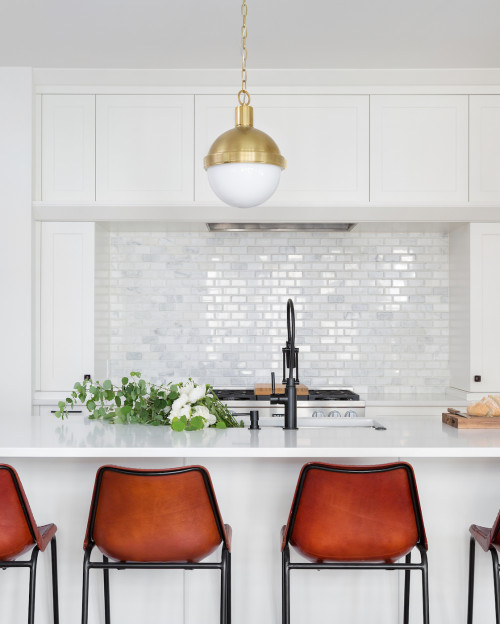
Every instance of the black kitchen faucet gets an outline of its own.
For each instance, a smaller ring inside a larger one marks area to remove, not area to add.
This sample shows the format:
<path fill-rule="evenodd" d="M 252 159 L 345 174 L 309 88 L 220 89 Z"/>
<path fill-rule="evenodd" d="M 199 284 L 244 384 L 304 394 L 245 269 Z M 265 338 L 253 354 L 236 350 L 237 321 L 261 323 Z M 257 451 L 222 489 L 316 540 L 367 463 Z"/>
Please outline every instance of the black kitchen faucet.
<path fill-rule="evenodd" d="M 288 298 L 287 307 L 287 325 L 288 339 L 286 343 L 286 347 L 282 349 L 283 353 L 283 383 L 286 382 L 284 395 L 277 395 L 275 391 L 275 372 L 271 373 L 272 392 L 270 398 L 270 403 L 284 405 L 284 430 L 297 429 L 297 395 L 296 384 L 299 383 L 298 374 L 298 353 L 299 349 L 295 347 L 295 317 L 293 301 Z M 285 381 L 285 371 L 286 365 L 288 368 L 288 377 Z M 297 369 L 297 379 L 294 378 L 294 369 Z"/>

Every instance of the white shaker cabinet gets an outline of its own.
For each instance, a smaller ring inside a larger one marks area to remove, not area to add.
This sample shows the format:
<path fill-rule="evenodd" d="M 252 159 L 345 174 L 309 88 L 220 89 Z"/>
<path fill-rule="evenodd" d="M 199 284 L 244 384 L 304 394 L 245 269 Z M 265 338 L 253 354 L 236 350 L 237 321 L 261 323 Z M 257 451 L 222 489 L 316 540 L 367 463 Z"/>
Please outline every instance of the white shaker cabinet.
<path fill-rule="evenodd" d="M 467 202 L 468 198 L 468 97 L 464 95 L 375 95 L 370 97 L 370 201 L 378 202 L 413 204 L 422 203 L 434 205 Z"/>
<path fill-rule="evenodd" d="M 95 198 L 95 95 L 62 95 L 48 94 L 41 97 L 41 199 L 47 201 L 93 202 Z"/>
<path fill-rule="evenodd" d="M 41 223 L 40 242 L 40 260 L 38 273 L 40 306 L 39 315 L 39 369 L 40 391 L 69 391 L 77 380 L 81 380 L 85 374 L 94 374 L 94 223 L 54 223 Z"/>
<path fill-rule="evenodd" d="M 495 223 L 461 225 L 450 233 L 450 385 L 463 391 L 486 393 L 500 393 L 500 367 L 499 363 L 500 343 L 500 325 L 499 321 L 500 291 L 498 287 L 500 268 L 500 223 Z"/>
<path fill-rule="evenodd" d="M 500 95 L 470 95 L 470 202 L 500 202 Z"/>
<path fill-rule="evenodd" d="M 270 135 L 276 142 L 282 154 L 287 160 L 287 168 L 282 172 L 279 188 L 266 205 L 329 205 L 337 202 L 368 203 L 369 157 L 369 96 L 335 95 L 255 95 L 251 102 L 254 107 L 254 126 Z M 222 133 L 234 127 L 234 111 L 237 101 L 235 95 L 196 95 L 195 180 L 195 197 L 197 202 L 222 205 L 209 186 L 203 160 L 214 140 Z"/>
<path fill-rule="evenodd" d="M 131 203 L 150 202 L 157 203 L 188 202 L 193 200 L 194 95 L 96 95 L 96 198 L 98 202 L 118 202 Z"/>

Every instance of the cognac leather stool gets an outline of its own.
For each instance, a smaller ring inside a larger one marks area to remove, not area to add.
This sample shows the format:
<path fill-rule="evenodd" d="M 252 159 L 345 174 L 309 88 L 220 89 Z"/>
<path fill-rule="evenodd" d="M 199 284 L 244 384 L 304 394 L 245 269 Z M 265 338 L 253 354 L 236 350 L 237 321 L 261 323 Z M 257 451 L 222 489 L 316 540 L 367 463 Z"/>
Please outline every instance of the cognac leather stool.
<path fill-rule="evenodd" d="M 59 623 L 58 602 L 56 534 L 57 527 L 54 523 L 37 527 L 22 485 L 18 475 L 10 465 L 0 464 L 0 568 L 28 567 L 30 571 L 29 580 L 29 591 L 28 624 L 34 624 L 37 559 L 39 551 L 44 551 L 50 542 L 51 546 L 53 610 L 54 624 Z M 31 551 L 31 557 L 27 560 L 17 560 L 21 556 Z"/>
<path fill-rule="evenodd" d="M 404 624 L 409 623 L 410 571 L 417 570 L 422 572 L 423 624 L 429 624 L 428 568 L 427 563 L 427 542 L 413 469 L 409 464 L 401 462 L 374 466 L 346 466 L 321 463 L 309 463 L 302 467 L 287 524 L 282 529 L 282 624 L 290 624 L 290 571 L 294 569 L 309 570 L 327 569 L 344 570 L 361 569 L 405 570 L 404 611 Z M 310 562 L 290 562 L 290 546 L 291 546 Z M 416 547 L 420 553 L 420 562 L 411 563 L 411 552 Z M 404 556 L 404 562 L 396 562 Z"/>
<path fill-rule="evenodd" d="M 220 623 L 227 624 L 231 623 L 231 561 L 230 554 L 231 526 L 223 524 L 208 470 L 201 466 L 192 466 L 163 470 L 125 468 L 106 464 L 97 471 L 84 545 L 82 619 L 82 624 L 88 624 L 89 569 L 103 569 L 105 623 L 110 624 L 109 569 L 216 569 L 221 571 Z M 220 562 L 202 562 L 202 560 L 215 551 L 222 544 Z M 91 554 L 95 546 L 102 552 L 102 562 L 91 560 Z"/>
<path fill-rule="evenodd" d="M 477 542 L 485 552 L 490 551 L 492 557 L 494 589 L 496 619 L 496 623 L 500 624 L 500 570 L 498 556 L 498 550 L 500 550 L 500 511 L 492 528 L 487 528 L 473 524 L 468 528 L 471 534 L 470 541 L 469 566 L 468 605 L 468 609 L 467 624 L 472 624 L 473 618 L 474 571 L 475 557 L 475 542 Z"/>

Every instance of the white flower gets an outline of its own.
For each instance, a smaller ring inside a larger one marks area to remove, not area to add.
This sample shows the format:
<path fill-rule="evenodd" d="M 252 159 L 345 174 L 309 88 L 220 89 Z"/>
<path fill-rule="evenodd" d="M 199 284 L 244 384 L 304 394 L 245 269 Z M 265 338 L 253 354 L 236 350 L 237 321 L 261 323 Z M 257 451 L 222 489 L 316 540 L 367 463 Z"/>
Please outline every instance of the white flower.
<path fill-rule="evenodd" d="M 172 406 L 172 412 L 176 412 L 180 410 L 185 405 L 189 402 L 189 398 L 187 394 L 182 393 L 173 403 Z"/>
<path fill-rule="evenodd" d="M 215 415 L 211 414 L 206 406 L 199 405 L 194 407 L 193 411 L 195 416 L 201 416 L 205 422 L 205 426 L 209 426 L 216 423 L 216 419 Z"/>
<path fill-rule="evenodd" d="M 180 406 L 179 409 L 172 409 L 170 416 L 172 419 L 177 417 L 178 418 L 182 418 L 180 417 L 184 416 L 189 420 L 191 416 L 191 406 L 189 405 L 183 405 L 185 406 Z"/>
<path fill-rule="evenodd" d="M 204 385 L 199 385 L 192 388 L 189 393 L 189 401 L 193 404 L 195 403 L 206 396 L 206 386 Z"/>

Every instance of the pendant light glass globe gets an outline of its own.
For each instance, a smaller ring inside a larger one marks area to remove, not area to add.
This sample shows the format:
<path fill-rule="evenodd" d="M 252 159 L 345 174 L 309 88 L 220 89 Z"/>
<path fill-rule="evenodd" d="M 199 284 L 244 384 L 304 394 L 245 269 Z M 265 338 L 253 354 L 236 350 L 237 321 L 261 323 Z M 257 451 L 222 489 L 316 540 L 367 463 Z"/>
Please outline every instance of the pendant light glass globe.
<path fill-rule="evenodd" d="M 236 127 L 217 137 L 204 160 L 204 165 L 207 172 L 210 185 L 217 196 L 228 205 L 241 208 L 254 207 L 264 202 L 272 196 L 278 186 L 282 169 L 286 168 L 286 160 L 281 154 L 277 145 L 269 135 L 253 127 L 253 108 L 247 104 L 242 104 L 236 108 Z"/>

